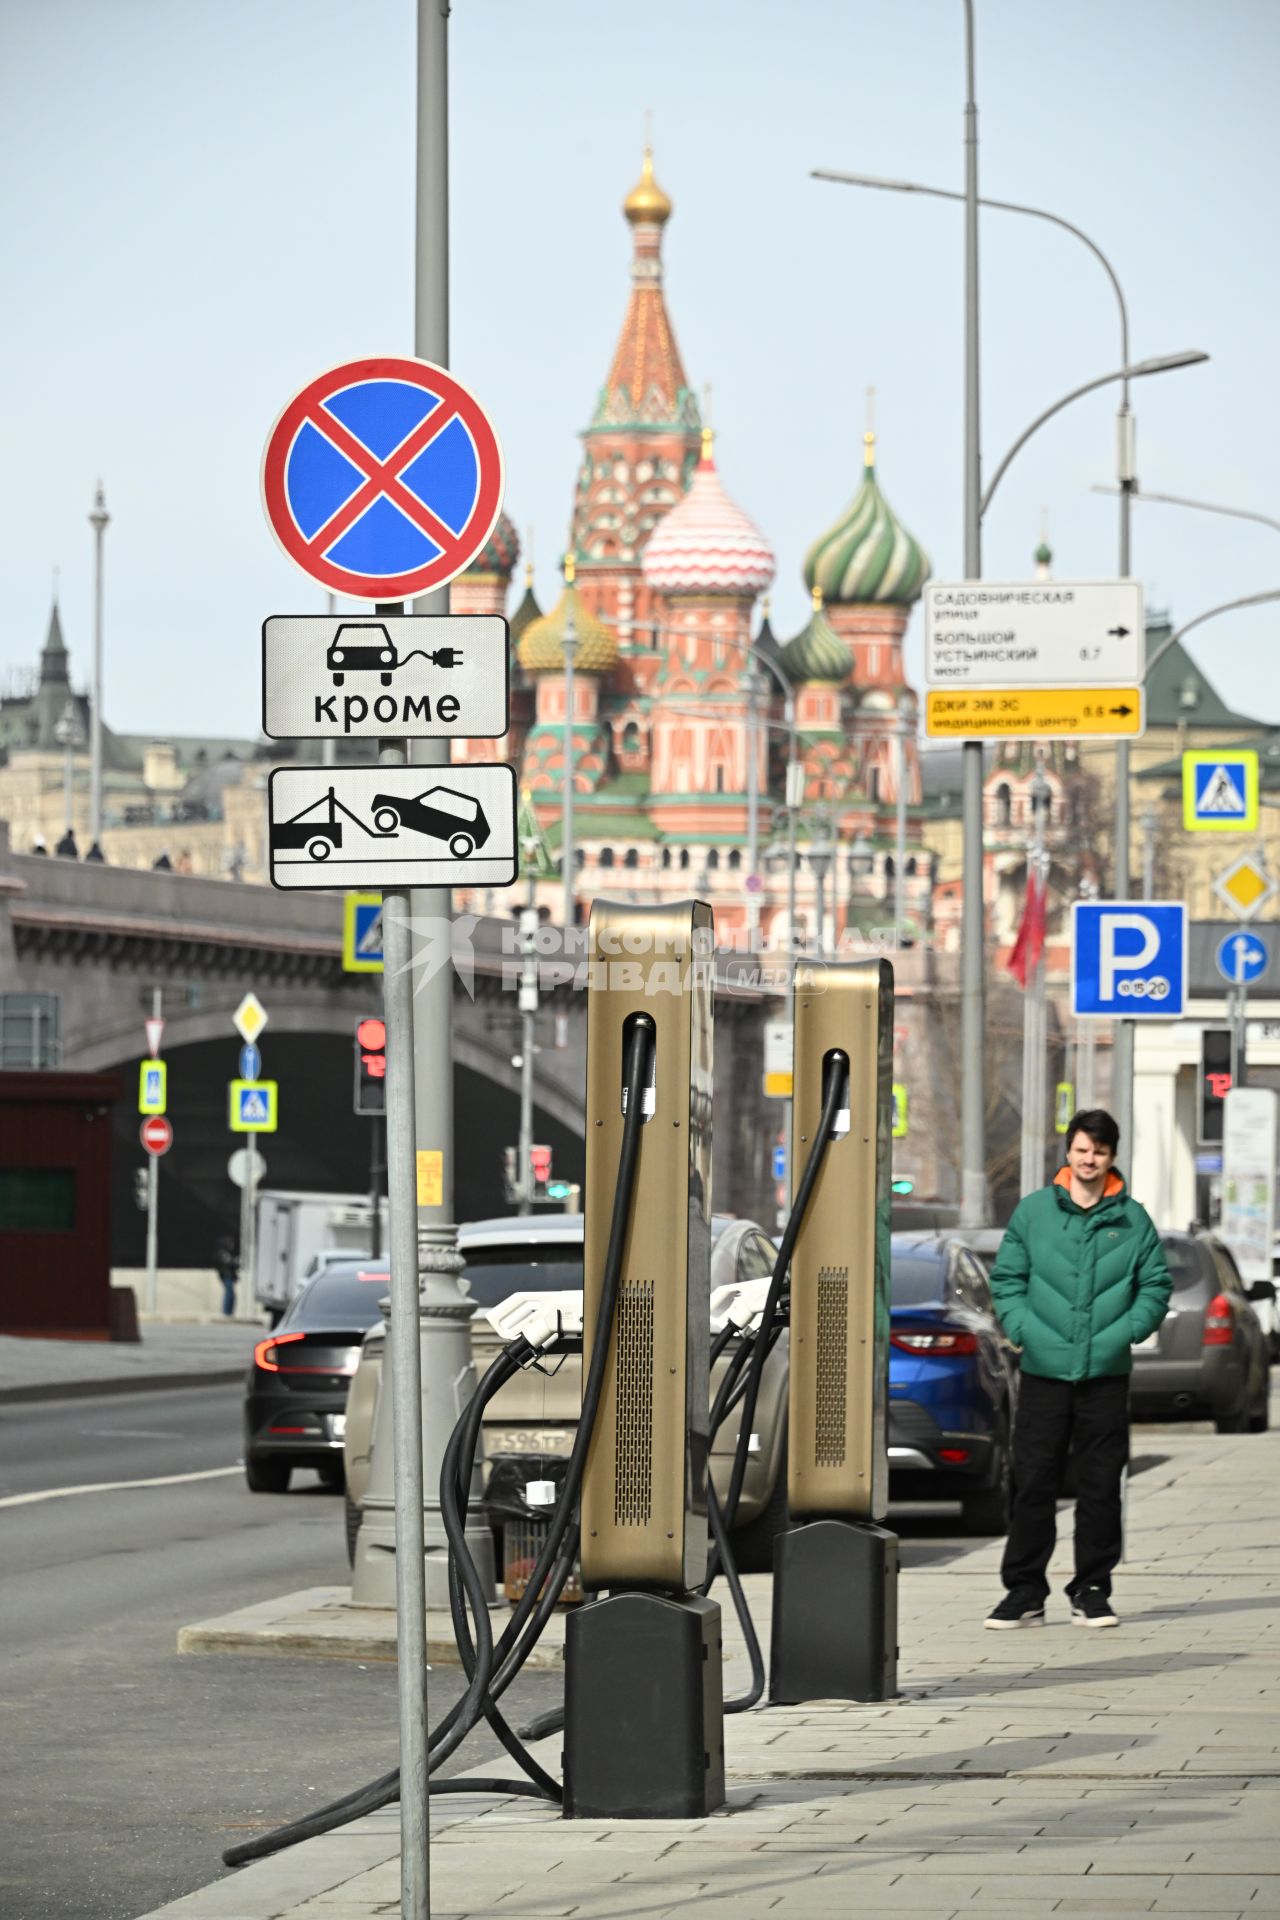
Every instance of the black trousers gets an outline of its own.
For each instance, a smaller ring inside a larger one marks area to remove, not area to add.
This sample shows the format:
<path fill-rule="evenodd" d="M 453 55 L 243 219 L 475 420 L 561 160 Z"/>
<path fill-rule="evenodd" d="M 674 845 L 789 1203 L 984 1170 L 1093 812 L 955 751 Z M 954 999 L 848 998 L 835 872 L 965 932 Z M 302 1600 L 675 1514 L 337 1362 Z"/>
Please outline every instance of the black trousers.
<path fill-rule="evenodd" d="M 1090 1586 L 1110 1595 L 1111 1576 L 1122 1551 L 1121 1475 L 1129 1456 L 1127 1375 L 1075 1383 L 1022 1373 L 1014 1436 L 1012 1519 L 1001 1570 L 1008 1591 L 1028 1590 L 1043 1599 L 1049 1593 L 1046 1571 L 1056 1540 L 1056 1502 L 1069 1455 L 1073 1457 L 1077 1490 L 1074 1539 L 1075 1573 L 1066 1590 L 1069 1595 Z"/>

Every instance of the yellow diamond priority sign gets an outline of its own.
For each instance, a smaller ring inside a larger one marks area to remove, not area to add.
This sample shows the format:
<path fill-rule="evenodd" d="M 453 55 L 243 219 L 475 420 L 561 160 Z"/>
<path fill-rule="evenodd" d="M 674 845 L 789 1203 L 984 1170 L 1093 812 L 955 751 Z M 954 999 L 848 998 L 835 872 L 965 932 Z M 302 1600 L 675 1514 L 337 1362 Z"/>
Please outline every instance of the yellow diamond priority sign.
<path fill-rule="evenodd" d="M 1213 883 L 1213 892 L 1243 921 L 1252 920 L 1276 894 L 1277 886 L 1270 876 L 1260 854 L 1252 852 L 1244 855 L 1224 871 Z"/>
<path fill-rule="evenodd" d="M 269 1016 L 255 994 L 250 991 L 242 1000 L 233 1016 L 233 1022 L 243 1041 L 247 1044 L 254 1044 L 267 1024 Z"/>

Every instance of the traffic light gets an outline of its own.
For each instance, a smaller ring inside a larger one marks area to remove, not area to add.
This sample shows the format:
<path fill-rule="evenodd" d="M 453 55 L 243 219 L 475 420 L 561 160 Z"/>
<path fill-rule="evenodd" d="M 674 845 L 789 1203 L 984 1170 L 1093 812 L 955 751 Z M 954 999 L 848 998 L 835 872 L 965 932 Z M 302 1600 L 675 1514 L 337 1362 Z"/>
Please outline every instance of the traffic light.
<path fill-rule="evenodd" d="M 357 1022 L 355 1032 L 355 1059 L 354 1112 L 359 1115 L 383 1114 L 385 1110 L 386 1032 L 383 1020 L 375 1016 L 365 1016 Z"/>
<path fill-rule="evenodd" d="M 149 1169 L 145 1167 L 135 1168 L 134 1181 L 134 1197 L 136 1206 L 142 1211 L 146 1212 L 149 1202 Z"/>
<path fill-rule="evenodd" d="M 1207 1028 L 1202 1031 L 1198 1111 L 1198 1140 L 1200 1145 L 1221 1145 L 1223 1137 L 1224 1101 L 1232 1085 L 1231 1062 L 1231 1034 L 1228 1028 Z"/>
<path fill-rule="evenodd" d="M 535 1189 L 541 1189 L 544 1193 L 551 1177 L 552 1161 L 552 1149 L 550 1145 L 535 1145 L 530 1147 L 530 1155 L 532 1179 Z"/>

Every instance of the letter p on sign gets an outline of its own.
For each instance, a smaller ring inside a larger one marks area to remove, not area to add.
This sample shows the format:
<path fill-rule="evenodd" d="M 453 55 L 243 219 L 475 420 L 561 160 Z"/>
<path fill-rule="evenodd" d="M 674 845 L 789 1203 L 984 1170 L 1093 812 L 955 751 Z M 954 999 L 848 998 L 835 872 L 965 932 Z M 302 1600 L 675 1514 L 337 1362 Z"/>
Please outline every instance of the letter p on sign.
<path fill-rule="evenodd" d="M 1116 979 L 1119 974 L 1140 972 L 1154 959 L 1159 949 L 1159 937 L 1153 923 L 1144 914 L 1110 914 L 1103 920 L 1100 930 L 1099 978 L 1101 998 L 1109 1001 L 1116 993 Z M 1121 934 L 1138 935 L 1138 947 L 1126 941 L 1124 951 L 1118 951 Z"/>

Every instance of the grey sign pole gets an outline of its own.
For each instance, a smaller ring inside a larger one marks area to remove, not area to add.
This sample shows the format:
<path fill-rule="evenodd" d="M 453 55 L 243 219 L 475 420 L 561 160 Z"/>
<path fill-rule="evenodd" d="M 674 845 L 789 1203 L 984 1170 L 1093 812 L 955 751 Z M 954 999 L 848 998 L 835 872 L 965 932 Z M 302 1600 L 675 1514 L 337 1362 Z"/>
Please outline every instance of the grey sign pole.
<path fill-rule="evenodd" d="M 426 1610 L 422 1385 L 419 1322 L 413 973 L 411 968 L 410 893 L 397 888 L 383 893 L 386 1154 L 389 1212 L 390 1313 L 388 1341 L 391 1377 L 395 1530 L 395 1574 L 401 1787 L 401 1913 L 404 1920 L 429 1920 Z M 407 753 L 402 742 L 384 745 L 379 760 L 386 765 L 406 765 Z"/>
<path fill-rule="evenodd" d="M 961 1226 L 985 1225 L 988 1210 L 985 1129 L 986 1066 L 985 1055 L 985 921 L 983 839 L 983 744 L 967 740 L 962 747 L 962 795 L 963 885 L 961 979 Z M 965 373 L 964 518 L 964 575 L 969 581 L 981 578 L 981 480 L 978 237 L 978 130 L 975 91 L 974 0 L 965 0 L 966 94 L 965 117 Z"/>
<path fill-rule="evenodd" d="M 158 1187 L 159 1155 L 151 1153 L 148 1158 L 147 1214 L 146 1219 L 146 1290 L 147 1310 L 153 1317 L 158 1313 Z M 162 989 L 154 989 L 152 997 L 152 1017 L 158 1020 L 162 1015 Z"/>

